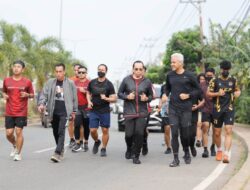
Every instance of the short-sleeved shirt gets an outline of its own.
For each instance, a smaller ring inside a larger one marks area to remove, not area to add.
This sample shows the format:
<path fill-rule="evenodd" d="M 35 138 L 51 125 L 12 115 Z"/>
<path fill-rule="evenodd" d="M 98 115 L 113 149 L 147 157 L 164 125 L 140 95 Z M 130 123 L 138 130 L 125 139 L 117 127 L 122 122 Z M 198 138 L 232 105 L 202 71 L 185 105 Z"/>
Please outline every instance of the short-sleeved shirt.
<path fill-rule="evenodd" d="M 56 84 L 55 103 L 54 114 L 56 115 L 65 116 L 67 115 L 65 103 L 63 87 L 63 81 L 59 81 L 57 80 Z"/>
<path fill-rule="evenodd" d="M 225 95 L 223 96 L 218 96 L 213 98 L 213 102 L 214 110 L 217 112 L 224 112 L 233 111 L 234 109 L 234 92 L 239 89 L 238 84 L 237 86 L 237 81 L 234 77 L 230 76 L 225 80 L 220 76 L 215 78 L 214 78 L 210 81 L 208 89 L 211 92 L 219 92 L 220 89 L 222 89 L 225 91 Z"/>
<path fill-rule="evenodd" d="M 211 114 L 213 109 L 213 102 L 211 98 L 210 98 L 206 95 L 208 87 L 208 83 L 207 82 L 205 83 L 200 85 L 201 89 L 202 90 L 205 101 L 205 103 L 203 107 L 202 109 L 201 107 L 201 111 L 204 113 L 206 113 Z"/>
<path fill-rule="evenodd" d="M 5 78 L 3 82 L 3 92 L 7 94 L 10 97 L 7 99 L 6 106 L 5 116 L 20 117 L 27 117 L 28 107 L 28 97 L 24 98 L 21 97 L 21 92 L 26 92 L 30 94 L 34 94 L 34 92 L 32 84 L 30 80 L 26 78 L 23 77 L 19 80 L 15 80 L 11 77 L 7 77 L 9 78 Z"/>
<path fill-rule="evenodd" d="M 86 91 L 88 88 L 88 86 L 90 81 L 87 79 L 83 82 L 79 81 L 81 80 L 76 80 L 75 83 L 77 89 L 78 105 L 79 106 L 87 106 L 88 102 L 87 103 L 86 93 L 81 92 L 80 89 L 82 86 Z"/>
<path fill-rule="evenodd" d="M 109 108 L 110 103 L 104 100 L 102 100 L 100 95 L 103 94 L 105 94 L 107 98 L 108 97 L 113 94 L 115 94 L 115 92 L 113 84 L 107 79 L 106 79 L 102 82 L 98 81 L 98 79 L 94 79 L 89 83 L 88 90 L 92 96 L 92 102 L 93 104 L 92 111 L 95 111 L 99 113 L 105 113 L 110 112 L 110 106 Z"/>

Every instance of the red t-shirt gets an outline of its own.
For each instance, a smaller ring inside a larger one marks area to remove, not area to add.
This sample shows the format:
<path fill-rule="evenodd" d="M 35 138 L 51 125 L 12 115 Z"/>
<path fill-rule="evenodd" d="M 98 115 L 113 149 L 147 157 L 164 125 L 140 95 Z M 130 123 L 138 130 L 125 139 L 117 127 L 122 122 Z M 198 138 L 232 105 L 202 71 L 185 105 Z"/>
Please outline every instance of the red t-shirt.
<path fill-rule="evenodd" d="M 86 96 L 86 93 L 80 92 L 80 87 L 83 87 L 86 91 L 88 88 L 88 86 L 90 81 L 87 79 L 83 82 L 79 81 L 81 80 L 76 80 L 75 83 L 77 89 L 78 103 L 79 106 L 83 106 L 88 104 Z"/>
<path fill-rule="evenodd" d="M 30 94 L 34 94 L 34 92 L 31 81 L 29 79 L 25 78 L 24 77 L 17 81 L 12 78 L 13 77 L 7 77 L 9 78 L 5 78 L 3 82 L 3 92 L 7 94 L 10 97 L 7 99 L 6 106 L 5 114 L 6 116 L 23 117 L 27 117 L 28 107 L 28 98 L 21 98 L 21 93 L 22 91 L 26 92 Z"/>

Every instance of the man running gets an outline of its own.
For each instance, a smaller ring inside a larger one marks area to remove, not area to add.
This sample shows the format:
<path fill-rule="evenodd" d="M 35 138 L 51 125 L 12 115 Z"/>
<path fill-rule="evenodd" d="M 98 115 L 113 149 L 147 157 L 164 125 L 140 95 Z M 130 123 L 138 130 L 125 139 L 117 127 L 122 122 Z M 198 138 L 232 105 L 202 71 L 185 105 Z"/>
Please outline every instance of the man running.
<path fill-rule="evenodd" d="M 212 125 L 212 110 L 213 106 L 212 99 L 207 96 L 207 93 L 208 85 L 210 81 L 215 75 L 215 70 L 212 68 L 207 68 L 205 72 L 205 76 L 206 80 L 201 83 L 200 85 L 204 95 L 205 102 L 204 106 L 201 111 L 202 111 L 202 135 L 204 151 L 202 154 L 202 157 L 205 158 L 209 157 L 208 146 L 208 133 L 210 125 Z M 211 156 L 215 156 L 216 152 L 215 153 L 214 140 L 214 132 L 213 132 L 211 148 L 210 147 L 211 152 Z M 213 125 L 212 128 L 214 128 Z M 211 130 L 214 131 L 214 130 L 215 129 Z"/>
<path fill-rule="evenodd" d="M 178 154 L 179 150 L 179 143 L 178 139 L 179 135 L 179 131 L 180 131 L 183 144 L 183 148 L 185 153 L 184 158 L 185 164 L 191 164 L 191 159 L 189 149 L 190 130 L 192 113 L 192 98 L 196 96 L 201 92 L 196 78 L 193 73 L 187 71 L 183 68 L 184 64 L 184 58 L 182 54 L 178 53 L 171 54 L 171 66 L 172 70 L 167 74 L 166 83 L 166 100 L 171 92 L 169 104 L 169 117 L 171 129 L 172 137 L 172 146 L 174 157 L 174 159 L 170 165 L 170 167 L 174 167 L 179 166 L 179 162 L 180 163 Z"/>
<path fill-rule="evenodd" d="M 78 69 L 78 79 L 80 80 L 76 80 L 75 83 L 77 89 L 78 103 L 78 111 L 77 111 L 74 123 L 75 125 L 75 131 L 74 129 L 75 134 L 75 138 L 77 142 L 77 144 L 73 147 L 72 152 L 77 152 L 84 149 L 85 153 L 88 149 L 88 140 L 90 131 L 89 128 L 88 108 L 88 104 L 86 96 L 87 94 L 87 89 L 89 84 L 89 80 L 87 78 L 87 68 L 81 65 Z M 83 142 L 84 139 L 84 144 Z"/>
<path fill-rule="evenodd" d="M 75 114 L 77 111 L 78 104 L 77 103 L 77 93 L 76 88 L 73 81 L 69 79 L 65 76 L 66 72 L 65 71 L 65 66 L 63 63 L 55 64 L 55 74 L 56 78 L 49 79 L 45 85 L 39 99 L 38 106 L 38 111 L 42 113 L 45 109 L 45 105 L 47 105 L 48 114 L 52 122 L 53 133 L 56 144 L 56 148 L 54 153 L 50 159 L 55 162 L 59 162 L 63 159 L 64 155 L 64 151 L 65 131 L 66 126 L 70 117 L 75 118 Z"/>
<path fill-rule="evenodd" d="M 116 102 L 117 97 L 116 96 L 113 84 L 106 78 L 107 70 L 108 72 L 108 67 L 104 64 L 100 64 L 98 67 L 98 78 L 91 80 L 88 87 L 87 98 L 89 103 L 87 107 L 92 108 L 89 113 L 89 124 L 91 135 L 93 139 L 95 142 L 92 150 L 93 154 L 97 154 L 101 141 L 99 140 L 98 131 L 97 131 L 99 127 L 100 126 L 102 130 L 102 140 L 101 157 L 103 157 L 107 156 L 106 149 L 108 142 L 109 138 L 110 118 L 110 103 L 112 103 Z"/>
<path fill-rule="evenodd" d="M 4 79 L 3 84 L 3 97 L 6 101 L 5 121 L 6 135 L 9 142 L 13 145 L 13 149 L 10 155 L 14 161 L 19 161 L 22 159 L 21 152 L 24 140 L 23 135 L 23 127 L 27 125 L 28 100 L 28 98 L 34 98 L 34 91 L 30 80 L 22 76 L 25 68 L 25 64 L 22 60 L 18 60 L 13 63 L 12 69 L 13 75 Z"/>
<path fill-rule="evenodd" d="M 125 139 L 127 147 L 127 150 L 125 154 L 125 159 L 131 159 L 134 154 L 133 161 L 134 164 L 140 164 L 141 162 L 139 158 L 143 143 L 143 136 L 145 132 L 145 128 L 147 124 L 148 110 L 148 104 L 152 99 L 153 97 L 152 84 L 150 80 L 144 77 L 144 65 L 142 61 L 135 61 L 133 64 L 133 74 L 128 76 L 124 78 L 119 88 L 118 94 L 119 98 L 124 100 L 124 106 L 125 128 Z"/>
<path fill-rule="evenodd" d="M 234 106 L 234 100 L 239 97 L 241 92 L 237 84 L 237 80 L 233 77 L 229 75 L 231 67 L 231 62 L 225 60 L 220 63 L 221 75 L 215 78 L 210 81 L 208 90 L 207 95 L 213 98 L 213 121 L 215 129 L 215 141 L 217 148 L 216 160 L 219 161 L 223 160 L 223 163 L 229 163 L 229 152 L 231 147 L 232 141 L 232 130 L 234 123 L 234 113 L 235 115 Z M 225 140 L 224 144 L 225 148 L 224 155 L 223 154 L 221 146 L 221 130 L 224 122 L 225 130 Z"/>

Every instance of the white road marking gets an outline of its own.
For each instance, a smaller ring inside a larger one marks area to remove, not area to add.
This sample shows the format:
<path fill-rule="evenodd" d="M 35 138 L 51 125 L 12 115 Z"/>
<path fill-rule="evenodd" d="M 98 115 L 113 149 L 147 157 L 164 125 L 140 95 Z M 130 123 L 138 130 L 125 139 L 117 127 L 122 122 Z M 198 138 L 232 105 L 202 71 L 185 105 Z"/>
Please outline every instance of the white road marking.
<path fill-rule="evenodd" d="M 221 162 L 213 171 L 212 173 L 199 184 L 195 187 L 194 186 L 193 190 L 205 190 L 213 181 L 217 179 L 220 174 L 221 174 L 228 164 L 225 164 Z M 231 157 L 231 150 L 229 153 L 229 161 Z"/>

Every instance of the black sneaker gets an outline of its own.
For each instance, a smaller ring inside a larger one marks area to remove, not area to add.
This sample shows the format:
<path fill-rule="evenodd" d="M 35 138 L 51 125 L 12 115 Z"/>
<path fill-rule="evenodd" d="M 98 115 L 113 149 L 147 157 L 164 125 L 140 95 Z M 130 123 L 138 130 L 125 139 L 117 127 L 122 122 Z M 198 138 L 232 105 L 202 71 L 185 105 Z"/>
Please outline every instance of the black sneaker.
<path fill-rule="evenodd" d="M 132 159 L 132 153 L 131 149 L 127 148 L 127 150 L 125 154 L 125 158 L 128 159 Z"/>
<path fill-rule="evenodd" d="M 144 156 L 148 154 L 148 147 L 147 143 L 144 143 L 142 147 L 142 155 Z"/>
<path fill-rule="evenodd" d="M 169 146 L 165 151 L 164 153 L 167 154 L 171 154 L 172 152 L 171 148 Z"/>
<path fill-rule="evenodd" d="M 54 153 L 51 158 L 51 162 L 52 161 L 56 163 L 61 161 L 61 158 L 59 154 L 58 153 Z"/>
<path fill-rule="evenodd" d="M 88 143 L 86 142 L 84 142 L 83 148 L 84 152 L 87 152 L 89 148 L 88 147 Z"/>
<path fill-rule="evenodd" d="M 180 162 L 179 159 L 174 159 L 169 165 L 169 167 L 175 167 L 179 166 Z"/>
<path fill-rule="evenodd" d="M 194 147 L 190 147 L 191 153 L 193 157 L 196 157 L 197 153 L 196 148 Z"/>
<path fill-rule="evenodd" d="M 210 149 L 211 153 L 211 156 L 216 156 L 215 145 L 213 145 L 215 144 L 211 145 Z"/>
<path fill-rule="evenodd" d="M 201 147 L 201 141 L 197 140 L 196 145 L 196 147 Z"/>
<path fill-rule="evenodd" d="M 106 148 L 102 148 L 101 151 L 100 156 L 102 157 L 106 157 L 107 156 L 106 152 Z"/>
<path fill-rule="evenodd" d="M 133 164 L 141 164 L 141 160 L 140 162 L 139 157 L 134 157 L 133 160 Z"/>
<path fill-rule="evenodd" d="M 78 152 L 82 150 L 82 144 L 77 143 L 74 147 L 73 146 L 72 152 Z"/>
<path fill-rule="evenodd" d="M 209 157 L 209 153 L 207 149 L 206 148 L 202 154 L 203 159 L 204 158 L 208 158 Z"/>
<path fill-rule="evenodd" d="M 98 138 L 98 141 L 94 143 L 93 149 L 92 150 L 93 154 L 96 154 L 98 151 L 98 149 L 101 143 L 101 142 Z"/>
<path fill-rule="evenodd" d="M 190 164 L 191 162 L 191 157 L 189 153 L 185 153 L 184 158 L 184 160 L 186 164 Z"/>
<path fill-rule="evenodd" d="M 69 148 L 73 148 L 76 144 L 76 141 L 74 140 L 70 140 L 69 144 Z"/>

